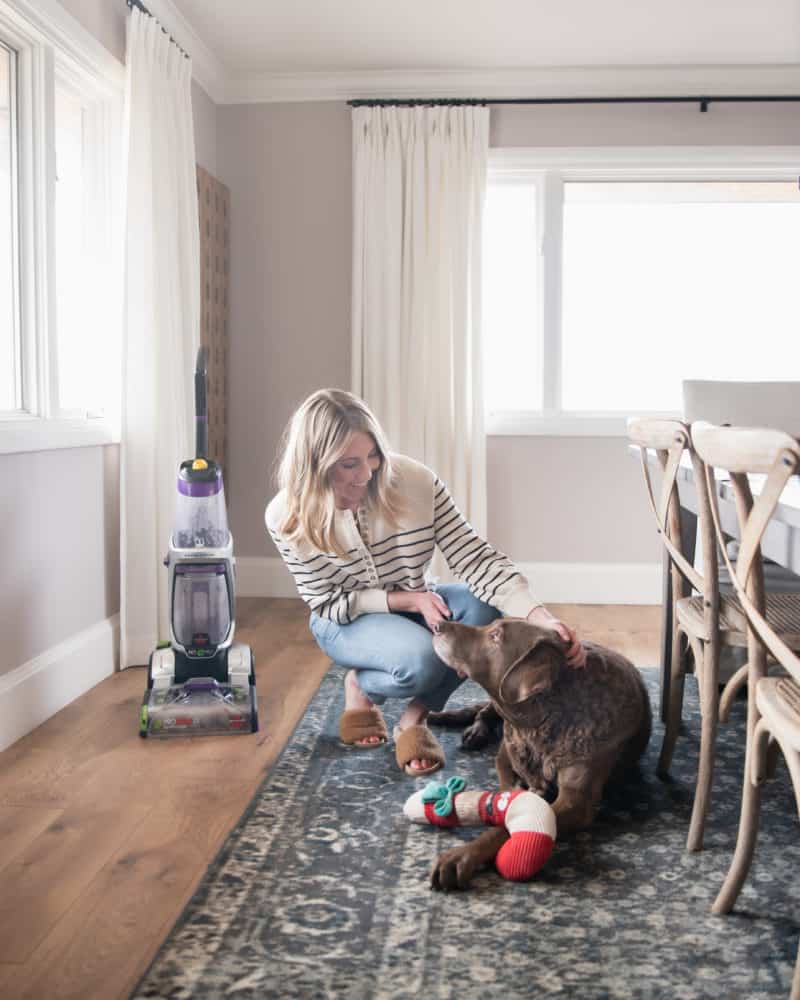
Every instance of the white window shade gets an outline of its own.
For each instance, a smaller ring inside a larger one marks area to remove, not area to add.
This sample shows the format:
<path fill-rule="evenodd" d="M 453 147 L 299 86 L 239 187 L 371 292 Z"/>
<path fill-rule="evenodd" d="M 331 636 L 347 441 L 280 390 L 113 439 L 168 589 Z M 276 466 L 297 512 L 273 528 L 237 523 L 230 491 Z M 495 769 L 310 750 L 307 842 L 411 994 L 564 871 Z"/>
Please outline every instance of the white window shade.
<path fill-rule="evenodd" d="M 680 410 L 683 378 L 774 379 L 800 370 L 796 269 L 800 254 L 800 199 L 796 183 L 648 182 L 640 183 L 565 184 L 564 209 L 562 306 L 562 408 L 569 411 Z"/>
<path fill-rule="evenodd" d="M 21 407 L 21 388 L 19 322 L 19 276 L 16 241 L 16 147 L 14 102 L 16 75 L 16 57 L 12 50 L 0 44 L 0 410 L 15 411 Z"/>
<path fill-rule="evenodd" d="M 116 313 L 118 278 L 115 272 L 114 226 L 115 204 L 110 185 L 108 126 L 109 108 L 106 101 L 94 101 L 65 86 L 55 88 L 56 199 L 55 241 L 56 253 L 56 320 L 58 349 L 57 408 L 63 414 L 105 415 L 111 401 L 119 397 L 115 360 L 119 357 L 118 337 L 119 317 Z"/>

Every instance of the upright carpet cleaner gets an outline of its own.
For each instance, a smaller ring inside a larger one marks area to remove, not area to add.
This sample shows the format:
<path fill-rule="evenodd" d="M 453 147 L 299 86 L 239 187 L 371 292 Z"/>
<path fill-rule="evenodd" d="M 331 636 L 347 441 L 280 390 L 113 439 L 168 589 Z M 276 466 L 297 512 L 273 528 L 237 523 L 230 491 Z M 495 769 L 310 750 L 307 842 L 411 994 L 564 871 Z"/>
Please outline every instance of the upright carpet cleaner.
<path fill-rule="evenodd" d="M 150 656 L 146 690 L 140 712 L 140 737 L 160 737 L 246 733 L 258 731 L 257 703 L 253 654 L 250 646 L 233 641 L 235 622 L 235 580 L 232 536 L 228 527 L 222 473 L 218 464 L 207 457 L 207 372 L 205 347 L 199 349 L 195 372 L 196 457 L 180 464 L 177 480 L 176 516 L 165 562 L 169 575 L 170 613 L 170 642 L 161 644 Z"/>

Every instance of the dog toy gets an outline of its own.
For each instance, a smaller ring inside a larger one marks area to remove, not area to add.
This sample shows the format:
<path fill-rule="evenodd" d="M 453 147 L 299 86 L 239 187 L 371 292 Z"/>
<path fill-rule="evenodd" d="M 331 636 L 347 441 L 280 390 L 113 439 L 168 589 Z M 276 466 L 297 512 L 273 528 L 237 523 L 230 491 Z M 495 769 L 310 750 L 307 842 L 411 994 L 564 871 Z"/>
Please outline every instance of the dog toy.
<path fill-rule="evenodd" d="M 454 775 L 444 785 L 433 781 L 423 789 L 410 796 L 403 808 L 405 816 L 413 822 L 443 827 L 485 825 L 506 827 L 511 837 L 502 846 L 495 859 L 496 870 L 505 880 L 526 881 L 539 871 L 551 855 L 556 837 L 556 820 L 552 808 L 542 797 L 530 791 L 516 790 L 492 793 L 488 791 L 465 791 L 467 781 Z"/>

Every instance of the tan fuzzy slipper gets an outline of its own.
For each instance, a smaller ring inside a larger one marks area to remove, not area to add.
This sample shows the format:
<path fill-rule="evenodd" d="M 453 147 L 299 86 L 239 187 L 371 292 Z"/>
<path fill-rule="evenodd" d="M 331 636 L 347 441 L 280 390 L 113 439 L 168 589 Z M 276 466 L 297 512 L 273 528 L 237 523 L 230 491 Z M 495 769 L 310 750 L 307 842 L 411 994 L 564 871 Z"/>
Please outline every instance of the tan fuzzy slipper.
<path fill-rule="evenodd" d="M 394 733 L 396 761 L 399 767 L 409 776 L 421 777 L 435 772 L 442 768 L 445 762 L 445 756 L 441 746 L 435 737 L 425 725 L 414 725 L 401 730 L 395 729 Z M 410 767 L 410 760 L 435 760 L 435 765 L 424 770 Z"/>
<path fill-rule="evenodd" d="M 382 714 L 375 705 L 365 709 L 349 709 L 344 711 L 340 718 L 339 725 L 339 733 L 341 742 L 347 746 L 357 749 L 375 749 L 384 745 L 388 739 L 388 732 Z M 380 737 L 380 742 L 362 743 L 357 741 L 376 736 Z"/>

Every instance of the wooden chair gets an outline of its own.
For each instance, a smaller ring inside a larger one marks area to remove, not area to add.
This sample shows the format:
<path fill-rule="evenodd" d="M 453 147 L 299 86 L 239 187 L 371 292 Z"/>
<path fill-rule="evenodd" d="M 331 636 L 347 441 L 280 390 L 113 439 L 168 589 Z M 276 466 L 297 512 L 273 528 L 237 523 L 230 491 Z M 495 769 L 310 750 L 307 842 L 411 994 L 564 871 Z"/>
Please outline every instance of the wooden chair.
<path fill-rule="evenodd" d="M 722 539 L 721 521 L 716 492 L 711 490 L 714 467 L 729 472 L 740 527 L 741 543 L 735 568 L 725 556 L 737 594 L 748 621 L 748 707 L 743 794 L 737 843 L 731 867 L 711 910 L 722 915 L 732 910 L 749 870 L 757 838 L 762 783 L 768 775 L 768 750 L 777 746 L 784 755 L 794 790 L 796 809 L 800 812 L 800 595 L 786 595 L 777 608 L 765 599 L 760 543 L 785 486 L 800 468 L 800 444 L 797 439 L 779 430 L 721 427 L 703 422 L 692 425 L 692 441 L 705 464 L 715 533 Z M 785 676 L 770 677 L 765 673 L 769 654 L 787 671 Z M 800 953 L 795 968 L 791 996 L 792 1000 L 800 1000 Z M 754 499 L 748 474 L 764 476 Z"/>
<path fill-rule="evenodd" d="M 694 852 L 701 849 L 712 786 L 716 738 L 719 719 L 725 721 L 731 701 L 747 677 L 741 670 L 727 683 L 721 698 L 719 692 L 719 666 L 721 645 L 747 647 L 746 620 L 736 598 L 720 594 L 718 575 L 718 554 L 702 463 L 692 448 L 688 426 L 676 419 L 634 418 L 628 421 L 628 437 L 640 450 L 647 493 L 670 565 L 672 580 L 672 634 L 669 691 L 664 734 L 658 765 L 658 773 L 663 776 L 669 771 L 681 722 L 685 672 L 693 665 L 698 685 L 702 724 L 698 771 L 693 808 L 687 840 L 687 849 Z M 699 509 L 698 524 L 702 555 L 702 573 L 694 566 L 694 551 L 686 551 L 682 541 L 677 485 L 678 468 L 685 453 L 691 458 L 698 495 Z M 655 451 L 662 470 L 661 489 L 656 498 L 647 450 Z M 690 661 L 682 651 L 681 636 L 685 636 L 692 654 Z"/>

